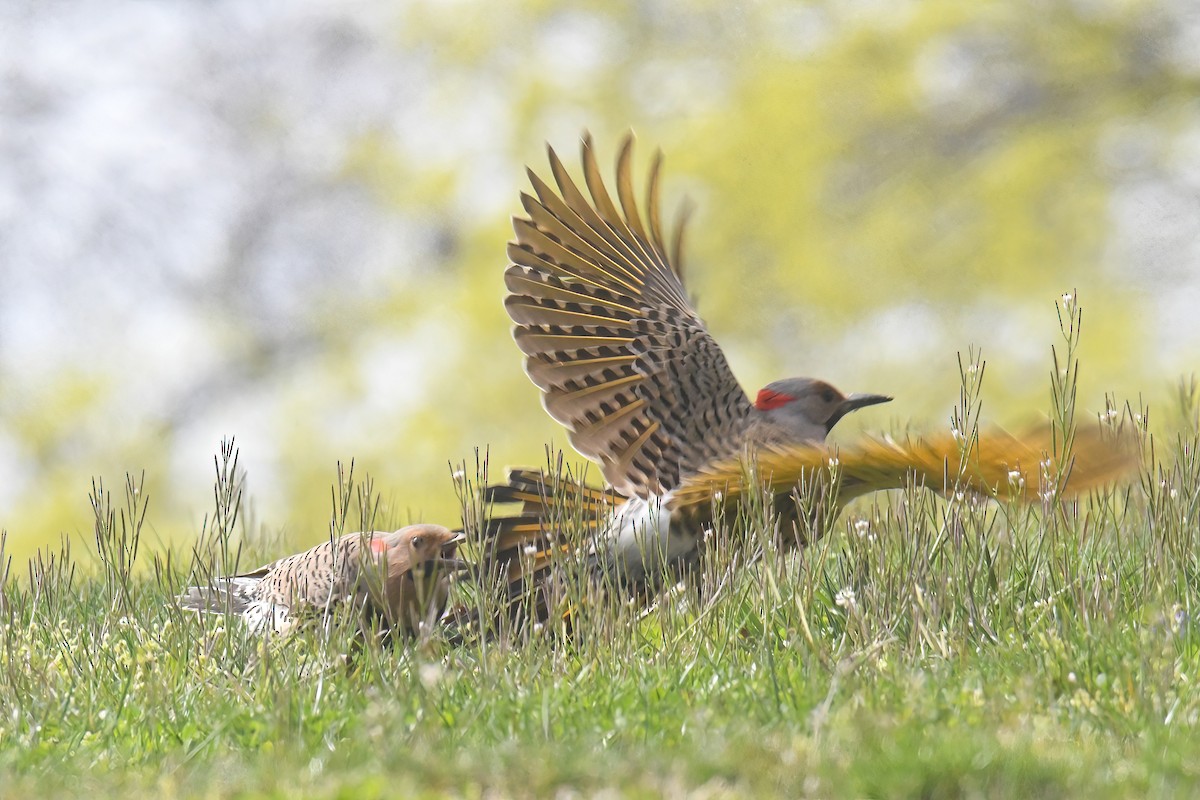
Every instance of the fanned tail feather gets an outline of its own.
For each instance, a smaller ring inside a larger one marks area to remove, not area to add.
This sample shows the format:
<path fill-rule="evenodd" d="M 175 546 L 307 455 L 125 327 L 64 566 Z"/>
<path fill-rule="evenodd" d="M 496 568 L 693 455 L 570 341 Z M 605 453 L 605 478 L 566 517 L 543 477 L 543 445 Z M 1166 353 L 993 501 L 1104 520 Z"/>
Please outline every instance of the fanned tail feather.
<path fill-rule="evenodd" d="M 562 605 L 553 584 L 565 576 L 564 567 L 570 560 L 587 554 L 601 523 L 615 506 L 626 500 L 611 490 L 594 488 L 559 471 L 552 473 L 530 468 L 509 469 L 505 482 L 484 487 L 483 498 L 488 508 L 519 503 L 516 513 L 494 516 L 487 521 L 477 541 L 480 553 L 480 585 L 495 590 L 500 613 L 518 629 L 530 622 L 545 622 L 557 608 L 564 619 L 569 613 Z M 459 614 L 460 622 L 478 619 L 478 613 Z"/>
<path fill-rule="evenodd" d="M 245 577 L 217 578 L 212 584 L 189 586 L 177 598 L 181 608 L 201 612 L 239 614 L 243 613 L 257 600 L 256 589 L 259 583 L 257 578 Z"/>
<path fill-rule="evenodd" d="M 503 575 L 511 585 L 522 584 L 547 568 L 553 559 L 570 553 L 576 543 L 565 532 L 572 530 L 589 535 L 594 533 L 607 512 L 625 499 L 611 491 L 591 487 L 567 477 L 549 476 L 539 469 L 511 468 L 504 483 L 484 487 L 484 501 L 490 505 L 520 503 L 520 510 L 516 514 L 490 518 L 480 546 L 483 554 L 483 574 Z"/>

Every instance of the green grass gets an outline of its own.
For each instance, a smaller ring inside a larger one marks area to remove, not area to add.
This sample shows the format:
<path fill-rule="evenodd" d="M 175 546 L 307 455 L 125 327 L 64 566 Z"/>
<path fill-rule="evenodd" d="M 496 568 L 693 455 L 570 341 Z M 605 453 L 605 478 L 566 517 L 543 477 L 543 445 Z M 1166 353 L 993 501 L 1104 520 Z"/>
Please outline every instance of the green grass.
<path fill-rule="evenodd" d="M 239 519 L 240 485 L 232 446 L 218 458 L 214 508 L 194 553 L 138 552 L 146 502 L 133 479 L 116 505 L 101 485 L 93 488 L 98 554 L 79 560 L 67 550 L 33 562 L 26 575 L 4 574 L 0 587 L 0 795 L 261 796 L 384 797 L 434 795 L 538 796 L 611 790 L 634 796 L 1106 797 L 1193 796 L 1200 790 L 1200 630 L 1197 626 L 1200 491 L 1195 383 L 1183 388 L 1173 432 L 1148 441 L 1140 482 L 1073 502 L 1027 507 L 914 488 L 881 496 L 830 519 L 828 535 L 802 553 L 782 555 L 767 545 L 761 509 L 748 509 L 738 526 L 763 555 L 749 567 L 727 554 L 714 559 L 704 593 L 671 592 L 640 619 L 627 607 L 598 605 L 569 642 L 542 635 L 450 646 L 437 631 L 416 644 L 364 649 L 349 666 L 338 655 L 349 648 L 350 630 L 338 624 L 285 640 L 256 641 L 237 626 L 182 613 L 171 598 L 187 580 L 280 553 Z M 1073 418 L 1077 310 L 1070 307 L 1054 382 L 1052 417 L 1068 447 Z M 356 491 L 348 475 L 334 491 L 334 530 L 357 528 L 378 513 L 369 484 Z M 955 427 L 973 433 L 979 413 L 981 364 L 968 357 Z"/>

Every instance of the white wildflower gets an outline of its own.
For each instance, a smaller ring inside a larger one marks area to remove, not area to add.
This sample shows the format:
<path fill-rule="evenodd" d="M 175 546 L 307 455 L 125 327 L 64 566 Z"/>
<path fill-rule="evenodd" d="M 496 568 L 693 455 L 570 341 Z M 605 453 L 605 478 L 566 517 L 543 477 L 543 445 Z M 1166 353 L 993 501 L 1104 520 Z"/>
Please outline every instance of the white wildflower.
<path fill-rule="evenodd" d="M 854 527 L 856 534 L 860 539 L 870 533 L 871 526 L 869 521 L 865 519 L 859 519 L 854 523 Z"/>
<path fill-rule="evenodd" d="M 835 604 L 840 607 L 852 611 L 856 609 L 857 605 L 857 601 L 855 591 L 850 587 L 845 587 L 837 592 L 835 596 Z"/>
<path fill-rule="evenodd" d="M 443 677 L 444 671 L 441 665 L 436 663 L 425 663 L 420 665 L 418 673 L 419 680 L 424 688 L 428 690 L 433 688 L 440 683 Z"/>

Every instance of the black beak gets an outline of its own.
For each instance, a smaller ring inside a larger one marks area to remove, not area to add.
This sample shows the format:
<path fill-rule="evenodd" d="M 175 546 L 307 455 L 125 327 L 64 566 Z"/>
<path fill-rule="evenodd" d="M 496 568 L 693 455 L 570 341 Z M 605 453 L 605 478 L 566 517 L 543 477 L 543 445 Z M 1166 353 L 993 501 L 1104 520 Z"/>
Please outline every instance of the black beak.
<path fill-rule="evenodd" d="M 423 561 L 413 567 L 413 573 L 426 578 L 435 573 L 443 574 L 474 570 L 474 565 L 457 558 L 441 556 Z"/>
<path fill-rule="evenodd" d="M 455 556 L 458 546 L 462 544 L 466 541 L 466 536 L 464 531 L 456 531 L 454 537 L 445 542 L 441 548 L 441 556 L 448 558 L 452 558 Z"/>
<path fill-rule="evenodd" d="M 431 563 L 435 564 L 447 571 L 464 571 L 473 569 L 474 565 L 464 560 L 453 557 L 447 557 L 443 556 L 431 560 Z"/>
<path fill-rule="evenodd" d="M 894 398 L 889 396 L 874 394 L 854 393 L 844 399 L 827 422 L 826 426 L 828 432 L 846 414 L 864 407 L 889 402 Z"/>

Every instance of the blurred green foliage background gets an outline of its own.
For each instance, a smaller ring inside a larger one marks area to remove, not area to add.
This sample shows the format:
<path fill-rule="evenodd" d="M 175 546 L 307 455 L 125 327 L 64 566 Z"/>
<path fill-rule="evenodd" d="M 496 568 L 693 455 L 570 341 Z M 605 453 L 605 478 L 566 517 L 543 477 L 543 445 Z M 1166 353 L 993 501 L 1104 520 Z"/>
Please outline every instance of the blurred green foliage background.
<path fill-rule="evenodd" d="M 25 34 L 9 54 L 4 167 L 13 178 L 0 198 L 0 521 L 18 558 L 61 536 L 90 536 L 89 478 L 146 470 L 152 528 L 165 540 L 188 541 L 210 504 L 212 459 L 222 435 L 238 436 L 258 521 L 304 545 L 326 536 L 336 461 L 354 458 L 388 500 L 388 518 L 457 521 L 449 464 L 486 447 L 494 466 L 541 461 L 546 443 L 567 443 L 525 378 L 501 305 L 505 247 L 528 164 L 545 175 L 547 140 L 575 168 L 579 133 L 589 129 L 610 164 L 623 131 L 637 131 L 642 175 L 656 146 L 666 152 L 665 219 L 687 198 L 696 207 L 685 249 L 691 292 L 748 391 L 782 375 L 820 375 L 846 391 L 892 392 L 896 402 L 843 422 L 841 440 L 863 429 L 943 428 L 958 394 L 957 352 L 976 345 L 988 360 L 984 418 L 1014 426 L 1046 413 L 1057 298 L 1077 289 L 1084 311 L 1080 408 L 1102 409 L 1105 391 L 1165 410 L 1175 380 L 1194 370 L 1200 350 L 1200 13 L 1187 1 L 967 2 L 459 2 L 249 9 L 236 2 L 130 8 L 101 20 L 30 4 L 7 21 Z"/>

